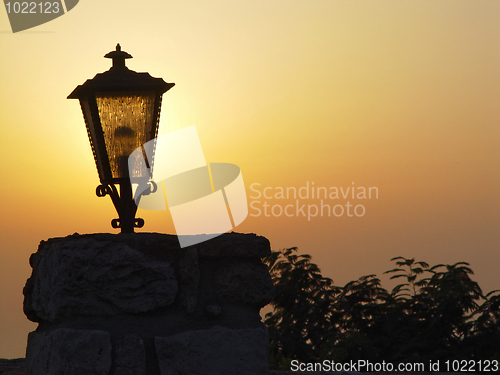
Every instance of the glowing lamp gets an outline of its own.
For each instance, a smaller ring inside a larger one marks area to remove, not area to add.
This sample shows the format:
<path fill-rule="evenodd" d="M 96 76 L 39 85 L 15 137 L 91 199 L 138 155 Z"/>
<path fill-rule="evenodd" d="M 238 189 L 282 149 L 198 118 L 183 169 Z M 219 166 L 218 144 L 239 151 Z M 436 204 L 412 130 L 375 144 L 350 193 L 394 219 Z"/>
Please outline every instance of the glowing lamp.
<path fill-rule="evenodd" d="M 175 85 L 146 73 L 138 73 L 125 67 L 125 60 L 133 57 L 129 54 L 124 52 L 118 43 L 115 50 L 103 56 L 112 59 L 112 66 L 108 71 L 98 74 L 73 90 L 67 99 L 79 99 L 98 172 L 101 184 L 95 189 L 98 197 L 110 195 L 119 217 L 111 222 L 113 228 L 121 228 L 121 233 L 133 233 L 135 227 L 142 227 L 145 221 L 135 217 L 137 207 L 132 192 L 132 183 L 147 184 L 151 177 L 152 166 L 144 165 L 146 158 L 141 157 L 136 160 L 128 160 L 132 152 L 157 136 L 161 106 L 162 95 Z M 148 194 L 151 190 L 146 189 L 142 194 Z"/>

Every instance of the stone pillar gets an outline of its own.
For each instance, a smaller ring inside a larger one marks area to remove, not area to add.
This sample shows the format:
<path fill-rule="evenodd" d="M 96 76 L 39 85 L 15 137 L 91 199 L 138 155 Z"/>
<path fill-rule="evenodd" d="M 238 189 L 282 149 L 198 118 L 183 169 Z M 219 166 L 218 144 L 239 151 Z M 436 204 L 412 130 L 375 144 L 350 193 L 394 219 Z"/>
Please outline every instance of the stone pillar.
<path fill-rule="evenodd" d="M 260 259 L 270 254 L 269 240 L 253 234 L 228 233 L 184 249 L 180 249 L 176 236 L 156 233 L 137 233 L 133 234 L 106 234 L 74 235 L 42 241 L 37 252 L 29 259 L 33 270 L 24 290 L 24 311 L 29 319 L 40 324 L 37 329 L 29 334 L 27 350 L 27 375 L 221 375 L 228 374 L 251 375 L 268 374 L 268 333 L 260 318 L 259 312 L 272 298 L 273 287 L 267 267 Z"/>

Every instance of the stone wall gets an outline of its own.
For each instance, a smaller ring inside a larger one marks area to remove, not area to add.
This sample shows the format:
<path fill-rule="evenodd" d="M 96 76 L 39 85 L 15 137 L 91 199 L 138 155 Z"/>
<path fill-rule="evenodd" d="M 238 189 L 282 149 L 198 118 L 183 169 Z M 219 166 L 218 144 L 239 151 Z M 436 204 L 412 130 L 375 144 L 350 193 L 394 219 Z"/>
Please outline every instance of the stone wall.
<path fill-rule="evenodd" d="M 176 236 L 154 233 L 106 234 L 76 235 L 42 241 L 37 252 L 29 259 L 33 270 L 24 290 L 24 311 L 29 319 L 39 323 L 37 330 L 29 334 L 27 352 L 27 375 L 101 375 L 157 375 L 268 374 L 268 336 L 259 314 L 260 309 L 271 301 L 273 288 L 268 269 L 260 260 L 270 253 L 269 240 L 253 234 L 229 233 L 184 249 L 180 248 Z"/>

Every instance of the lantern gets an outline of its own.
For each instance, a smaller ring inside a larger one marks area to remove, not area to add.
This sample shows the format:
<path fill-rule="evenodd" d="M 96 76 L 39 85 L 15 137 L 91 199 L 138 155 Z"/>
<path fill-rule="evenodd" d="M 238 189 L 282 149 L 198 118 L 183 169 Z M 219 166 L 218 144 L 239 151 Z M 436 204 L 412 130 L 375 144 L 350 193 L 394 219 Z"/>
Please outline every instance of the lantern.
<path fill-rule="evenodd" d="M 136 203 L 140 197 L 132 197 L 132 183 L 145 184 L 151 179 L 152 165 L 146 165 L 148 158 L 139 157 L 134 160 L 128 160 L 132 152 L 157 136 L 162 96 L 166 91 L 173 87 L 175 83 L 166 83 L 162 78 L 154 78 L 149 74 L 132 71 L 125 66 L 125 60 L 133 57 L 121 50 L 119 43 L 115 50 L 104 56 L 112 59 L 112 66 L 108 71 L 98 74 L 93 78 L 76 87 L 67 99 L 79 99 L 98 172 L 101 184 L 95 189 L 98 196 L 110 195 L 119 217 L 111 222 L 113 228 L 121 228 L 121 233 L 133 233 L 135 227 L 142 227 L 145 221 L 135 218 L 137 208 Z M 151 189 L 138 189 L 144 195 L 150 193 Z M 152 189 L 156 189 L 156 185 L 152 184 Z"/>

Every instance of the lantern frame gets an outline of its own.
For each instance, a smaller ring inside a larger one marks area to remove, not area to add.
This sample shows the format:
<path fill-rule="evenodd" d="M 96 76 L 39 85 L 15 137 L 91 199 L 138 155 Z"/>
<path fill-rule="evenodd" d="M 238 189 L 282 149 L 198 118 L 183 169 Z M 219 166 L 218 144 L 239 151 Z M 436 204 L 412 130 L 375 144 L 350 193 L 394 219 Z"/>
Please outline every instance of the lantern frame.
<path fill-rule="evenodd" d="M 140 96 L 146 94 L 155 98 L 152 108 L 150 130 L 145 132 L 145 143 L 157 137 L 161 107 L 162 95 L 176 84 L 168 83 L 160 78 L 154 78 L 148 73 L 139 73 L 129 69 L 125 65 L 125 60 L 133 57 L 129 54 L 123 51 L 118 43 L 115 50 L 103 56 L 112 59 L 112 67 L 107 71 L 96 75 L 93 79 L 89 79 L 83 84 L 76 87 L 67 98 L 70 99 L 79 99 L 88 135 L 101 184 L 96 189 L 96 195 L 100 197 L 110 195 L 119 217 L 111 221 L 112 228 L 121 228 L 121 233 L 133 233 L 135 228 L 144 226 L 144 220 L 135 217 L 140 196 L 133 197 L 132 190 L 132 182 L 140 184 L 150 184 L 150 189 L 137 189 L 141 195 L 146 195 L 156 190 L 156 185 L 150 181 L 154 154 L 154 148 L 150 158 L 146 176 L 136 178 L 128 176 L 128 168 L 122 168 L 120 176 L 113 176 L 110 158 L 106 144 L 103 126 L 104 121 L 100 116 L 97 98 L 106 97 L 113 97 L 117 98 L 132 95 Z M 123 155 L 121 157 L 127 157 L 130 155 Z M 146 163 L 149 158 L 145 157 Z M 116 185 L 120 187 L 119 192 Z"/>

